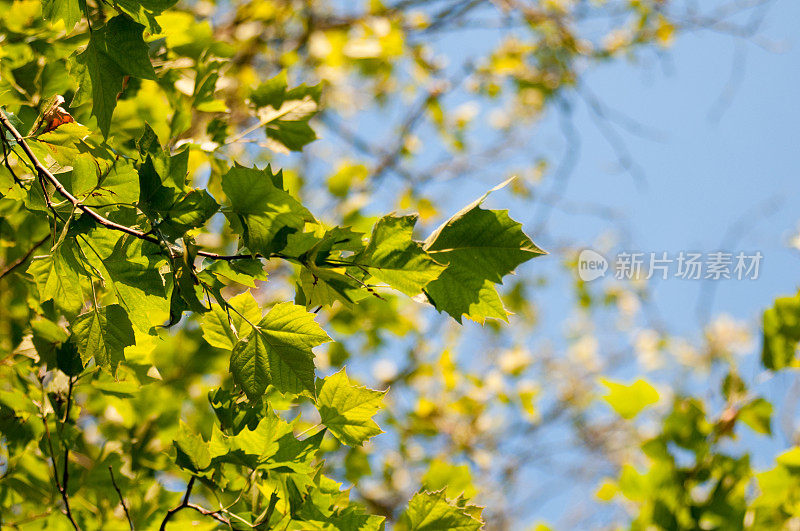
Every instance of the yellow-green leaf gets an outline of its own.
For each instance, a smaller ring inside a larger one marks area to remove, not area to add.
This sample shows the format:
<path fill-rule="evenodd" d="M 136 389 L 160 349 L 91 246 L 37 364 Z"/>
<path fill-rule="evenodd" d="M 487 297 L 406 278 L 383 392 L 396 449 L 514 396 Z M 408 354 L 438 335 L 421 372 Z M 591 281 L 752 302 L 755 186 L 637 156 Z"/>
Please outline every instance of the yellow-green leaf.
<path fill-rule="evenodd" d="M 341 443 L 351 446 L 358 446 L 368 439 L 383 432 L 372 418 L 381 407 L 383 398 L 386 392 L 369 389 L 364 386 L 355 385 L 351 383 L 344 369 L 318 382 L 317 397 L 317 407 L 320 413 L 321 421 Z"/>

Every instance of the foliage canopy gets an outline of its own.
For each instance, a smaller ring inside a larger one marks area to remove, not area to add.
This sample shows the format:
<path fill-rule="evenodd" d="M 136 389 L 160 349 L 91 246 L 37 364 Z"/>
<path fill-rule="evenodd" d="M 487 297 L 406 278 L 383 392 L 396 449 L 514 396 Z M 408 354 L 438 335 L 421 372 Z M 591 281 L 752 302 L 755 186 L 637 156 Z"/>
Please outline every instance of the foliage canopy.
<path fill-rule="evenodd" d="M 413 130 L 422 122 L 456 155 L 480 159 L 467 143 L 470 118 L 450 111 L 443 101 L 451 87 L 469 80 L 469 90 L 487 102 L 500 99 L 513 119 L 501 120 L 500 148 L 551 105 L 564 105 L 563 92 L 578 88 L 581 64 L 671 43 L 675 29 L 663 0 L 598 4 L 588 16 L 581 1 L 514 2 L 406 1 L 348 9 L 318 1 L 177 2 L 173 0 L 19 0 L 0 2 L 0 127 L 4 166 L 0 167 L 0 240 L 4 261 L 0 279 L 0 526 L 24 529 L 177 529 L 192 523 L 222 529 L 473 529 L 514 526 L 503 506 L 480 508 L 472 498 L 491 487 L 471 479 L 477 468 L 509 489 L 515 466 L 492 465 L 488 453 L 517 455 L 501 445 L 513 438 L 490 426 L 510 409 L 523 421 L 523 442 L 546 420 L 567 419 L 591 440 L 587 413 L 599 397 L 616 415 L 613 426 L 623 432 L 662 399 L 658 388 L 642 378 L 631 383 L 603 379 L 569 359 L 560 370 L 559 395 L 548 413 L 536 401 L 540 388 L 523 377 L 532 364 L 512 343 L 537 325 L 531 279 L 509 280 L 529 260 L 545 255 L 508 211 L 484 207 L 490 192 L 531 195 L 527 179 L 480 185 L 485 194 L 442 221 L 438 205 L 420 192 L 428 182 L 459 168 L 458 164 L 417 174 L 404 165 L 415 153 Z M 728 455 L 722 445 L 739 421 L 759 434 L 771 434 L 772 404 L 750 393 L 732 366 L 721 390 L 725 406 L 717 416 L 698 398 L 678 395 L 652 438 L 628 433 L 647 466 L 624 465 L 597 490 L 599 499 L 625 498 L 635 508 L 632 528 L 777 529 L 800 516 L 797 500 L 800 464 L 796 448 L 781 455 L 774 469 L 754 475 L 747 455 Z M 489 10 L 524 34 L 507 40 L 454 77 L 431 54 L 424 39 L 463 26 Z M 800 331 L 800 301 L 787 296 L 764 314 L 763 364 L 772 371 L 795 365 Z M 374 149 L 369 134 L 340 120 L 368 100 L 378 106 L 397 104 L 407 87 L 422 88 L 389 148 Z M 495 343 L 504 344 L 503 374 L 466 367 L 453 351 L 478 322 Z M 334 152 L 332 163 L 313 149 L 321 128 L 337 134 L 373 165 Z M 630 19 L 593 42 L 583 22 L 620 11 Z M 378 390 L 360 384 L 363 363 L 382 357 L 384 373 Z M 403 183 L 396 204 L 378 196 L 389 175 Z M 589 308 L 601 298 L 577 281 L 578 306 Z M 627 292 L 606 293 L 602 304 L 620 305 Z M 324 181 L 310 178 L 315 163 L 324 167 Z M 385 353 L 403 352 L 407 359 L 387 361 Z M 747 491 L 755 478 L 760 494 Z"/>

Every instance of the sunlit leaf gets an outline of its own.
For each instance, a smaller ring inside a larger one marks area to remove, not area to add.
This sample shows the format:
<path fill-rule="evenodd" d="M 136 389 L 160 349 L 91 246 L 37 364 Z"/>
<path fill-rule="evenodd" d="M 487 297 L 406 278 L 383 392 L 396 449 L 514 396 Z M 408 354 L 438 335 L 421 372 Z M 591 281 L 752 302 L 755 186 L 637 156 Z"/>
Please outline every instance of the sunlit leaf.
<path fill-rule="evenodd" d="M 236 381 L 251 400 L 265 393 L 268 384 L 274 385 L 279 391 L 298 393 L 305 391 L 314 392 L 314 365 L 312 348 L 331 340 L 328 336 L 314 320 L 314 316 L 301 307 L 290 303 L 280 303 L 275 305 L 248 336 L 240 340 L 233 348 L 230 367 Z"/>
<path fill-rule="evenodd" d="M 626 419 L 631 419 L 638 415 L 643 409 L 658 402 L 659 395 L 656 389 L 650 384 L 644 380 L 640 379 L 629 385 L 627 385 L 606 379 L 601 379 L 602 384 L 608 388 L 608 393 L 603 397 L 610 406 L 622 417 Z"/>
<path fill-rule="evenodd" d="M 464 509 L 447 500 L 444 490 L 436 492 L 420 492 L 414 495 L 407 508 L 398 521 L 397 529 L 410 531 L 414 531 L 476 530 L 481 529 L 483 523 L 475 518 Z"/>
<path fill-rule="evenodd" d="M 437 279 L 426 286 L 425 291 L 437 310 L 446 312 L 460 322 L 463 315 L 480 322 L 488 318 L 506 319 L 506 313 L 493 285 L 499 283 L 519 265 L 532 258 L 545 254 L 522 230 L 521 225 L 510 218 L 507 211 L 485 210 L 479 207 L 488 193 L 463 209 L 443 224 L 425 241 L 424 250 L 437 262 L 447 266 Z"/>
<path fill-rule="evenodd" d="M 127 314 L 120 305 L 111 305 L 98 308 L 94 308 L 85 313 L 78 316 L 71 324 L 72 336 L 84 365 L 93 357 L 96 364 L 111 372 L 115 373 L 120 362 L 124 361 L 124 348 L 135 344 L 134 332 Z"/>
<path fill-rule="evenodd" d="M 412 296 L 419 294 L 427 285 L 441 274 L 445 267 L 439 264 L 422 248 L 421 244 L 412 239 L 413 229 L 417 219 L 415 215 L 402 217 L 386 216 L 376 223 L 369 243 L 363 254 L 355 258 L 355 262 L 367 265 L 371 275 L 407 295 Z"/>
<path fill-rule="evenodd" d="M 380 410 L 385 391 L 378 391 L 351 384 L 344 368 L 338 372 L 318 382 L 317 397 L 317 408 L 320 413 L 321 421 L 331 432 L 338 439 L 344 444 L 352 446 L 358 446 L 362 444 L 368 439 L 383 432 L 372 417 Z"/>

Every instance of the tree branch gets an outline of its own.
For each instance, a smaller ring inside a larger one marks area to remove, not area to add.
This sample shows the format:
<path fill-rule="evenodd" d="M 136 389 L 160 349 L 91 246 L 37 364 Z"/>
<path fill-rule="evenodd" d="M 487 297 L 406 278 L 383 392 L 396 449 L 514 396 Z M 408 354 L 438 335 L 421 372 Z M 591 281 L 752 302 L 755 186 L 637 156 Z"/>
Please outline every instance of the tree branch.
<path fill-rule="evenodd" d="M 14 139 L 21 147 L 36 171 L 40 179 L 48 181 L 65 198 L 76 208 L 107 229 L 116 230 L 154 244 L 160 245 L 161 241 L 157 238 L 140 230 L 114 222 L 85 205 L 68 191 L 64 186 L 38 159 L 24 138 L 15 128 L 4 114 L 0 112 L 0 124 L 12 135 Z M 249 259 L 255 256 L 251 254 L 224 255 L 200 250 L 197 255 L 213 259 L 226 260 Z M 274 257 L 284 258 L 276 254 Z"/>
<path fill-rule="evenodd" d="M 79 199 L 72 195 L 56 177 L 39 161 L 21 134 L 17 131 L 4 114 L 0 112 L 0 124 L 8 130 L 23 150 L 35 169 L 44 189 L 44 180 L 50 182 L 60 194 L 64 197 L 77 209 L 89 216 L 99 224 L 107 229 L 116 230 L 154 244 L 161 246 L 163 242 L 158 238 L 140 230 L 111 221 L 82 203 Z M 217 260 L 224 260 L 229 261 L 243 259 L 263 258 L 268 259 L 274 258 L 287 259 L 295 258 L 276 252 L 266 256 L 255 253 L 249 254 L 237 254 L 227 255 L 200 250 L 195 255 Z M 43 190 L 49 207 L 58 215 L 49 200 L 46 189 Z M 333 266 L 337 267 L 357 264 L 340 263 Z M 381 174 L 392 161 L 388 161 L 380 171 Z M 10 271 L 4 270 L 0 274 L 0 278 Z M 32 250 L 24 257 L 23 262 L 29 257 Z M 13 264 L 9 270 L 19 266 L 21 264 Z M 410 121 L 413 125 L 417 118 Z M 45 240 L 35 246 L 39 247 Z M 426 102 L 434 96 L 430 95 Z M 424 110 L 424 105 L 420 108 Z"/>
<path fill-rule="evenodd" d="M 6 276 L 22 265 L 33 255 L 34 251 L 46 242 L 50 237 L 50 233 L 43 238 L 39 241 L 34 244 L 25 254 L 18 258 L 14 261 L 6 266 L 0 273 L 0 280 Z"/>
<path fill-rule="evenodd" d="M 187 508 L 194 510 L 205 516 L 209 516 L 222 523 L 230 526 L 230 521 L 217 513 L 220 511 L 209 510 L 202 507 L 189 501 L 196 477 L 192 476 L 188 484 L 183 498 L 181 503 L 168 511 L 159 528 L 160 531 L 165 531 L 167 523 L 175 514 L 184 509 Z"/>
<path fill-rule="evenodd" d="M 135 529 L 127 507 L 124 500 L 122 493 L 115 480 L 112 466 L 109 466 L 108 468 L 112 483 L 113 486 L 117 493 L 119 498 L 131 531 Z"/>
<path fill-rule="evenodd" d="M 168 522 L 176 513 L 185 508 L 189 506 L 189 500 L 196 478 L 195 476 L 192 476 L 189 481 L 183 498 L 181 503 L 177 506 L 167 512 L 159 528 L 160 531 L 165 531 Z"/>
<path fill-rule="evenodd" d="M 67 482 L 69 478 L 67 469 L 68 465 L 68 450 L 65 444 L 63 481 L 59 479 L 59 475 L 57 466 L 56 459 L 46 413 L 46 405 L 47 395 L 45 391 L 43 382 L 40 380 L 42 391 L 41 413 L 54 474 L 57 489 L 61 496 L 64 503 L 64 513 L 76 531 L 80 531 L 80 527 L 75 520 L 71 511 L 67 489 Z M 71 399 L 71 392 L 73 381 L 70 379 L 70 390 L 69 394 Z M 67 405 L 67 414 L 70 409 Z M 0 113 L 0 117 L 3 117 L 2 113 Z"/>

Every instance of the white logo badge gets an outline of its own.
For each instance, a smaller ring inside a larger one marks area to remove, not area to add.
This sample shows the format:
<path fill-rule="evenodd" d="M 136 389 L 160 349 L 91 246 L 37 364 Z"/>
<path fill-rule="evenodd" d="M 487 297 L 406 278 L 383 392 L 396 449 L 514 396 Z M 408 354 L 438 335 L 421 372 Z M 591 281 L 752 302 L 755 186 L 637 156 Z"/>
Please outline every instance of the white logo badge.
<path fill-rule="evenodd" d="M 581 280 L 588 282 L 604 276 L 608 268 L 608 263 L 605 257 L 593 250 L 589 249 L 585 249 L 579 254 L 578 265 L 578 275 Z"/>

